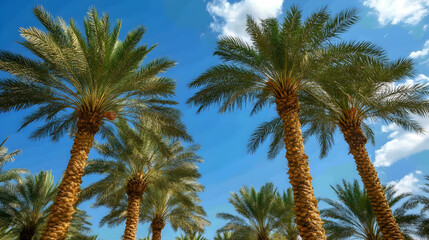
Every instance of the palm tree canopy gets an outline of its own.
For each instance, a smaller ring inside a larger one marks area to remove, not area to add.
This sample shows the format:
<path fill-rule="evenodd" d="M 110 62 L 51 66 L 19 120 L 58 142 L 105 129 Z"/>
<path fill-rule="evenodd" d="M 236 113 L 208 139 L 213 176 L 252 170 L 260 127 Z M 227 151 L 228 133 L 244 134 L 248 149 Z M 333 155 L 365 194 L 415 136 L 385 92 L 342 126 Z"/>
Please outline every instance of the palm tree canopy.
<path fill-rule="evenodd" d="M 199 148 L 198 144 L 185 147 L 178 141 L 162 142 L 161 147 L 148 139 L 146 132 L 140 132 L 140 128 L 134 129 L 126 124 L 121 124 L 116 133 L 110 131 L 107 135 L 108 142 L 101 144 L 95 144 L 95 147 L 104 158 L 89 160 L 85 169 L 85 175 L 96 174 L 103 174 L 105 177 L 82 190 L 79 196 L 82 201 L 96 196 L 96 202 L 93 206 L 107 206 L 116 207 L 126 196 L 126 187 L 129 180 L 135 177 L 142 177 L 146 184 L 150 184 L 166 177 L 170 181 L 193 180 L 200 177 L 196 164 L 202 162 L 202 158 L 195 153 Z"/>
<path fill-rule="evenodd" d="M 425 178 L 426 179 L 426 183 L 421 187 L 422 193 L 417 195 L 413 196 L 411 201 L 413 205 L 420 204 L 424 205 L 423 206 L 421 210 L 421 214 L 426 214 L 429 210 L 429 175 L 426 175 Z M 421 237 L 425 237 L 428 238 L 429 236 L 429 218 L 425 217 L 427 218 L 422 219 L 421 223 L 420 224 L 418 233 Z"/>
<path fill-rule="evenodd" d="M 94 114 L 98 119 L 104 116 L 113 119 L 114 114 L 120 119 L 134 122 L 143 119 L 155 126 L 171 126 L 166 128 L 160 127 L 159 131 L 166 131 L 173 135 L 178 132 L 178 136 L 190 139 L 189 135 L 182 135 L 185 131 L 184 126 L 180 121 L 180 113 L 170 106 L 177 103 L 168 99 L 174 94 L 175 82 L 171 79 L 157 75 L 174 66 L 175 62 L 166 58 L 158 58 L 142 64 L 147 54 L 157 46 L 138 45 L 146 30 L 141 26 L 128 33 L 122 42 L 118 38 L 121 27 L 121 20 L 112 27 L 108 15 L 99 16 L 96 10 L 91 7 L 84 21 L 84 34 L 80 30 L 72 19 L 68 24 L 61 18 L 55 19 L 40 6 L 34 9 L 34 14 L 46 30 L 44 31 L 35 27 L 21 28 L 21 35 L 24 40 L 21 44 L 39 59 L 34 59 L 6 51 L 0 51 L 0 70 L 10 73 L 15 78 L 5 78 L 0 81 L 0 113 L 36 107 L 34 111 L 25 118 L 22 128 L 35 121 L 42 121 L 46 123 L 31 134 L 33 138 L 48 136 L 56 141 L 65 133 L 75 133 L 78 116 L 84 113 Z M 170 131 L 173 127 L 177 131 Z"/>
<path fill-rule="evenodd" d="M 350 125 L 360 126 L 368 139 L 374 144 L 374 134 L 371 128 L 366 122 L 380 120 L 386 123 L 394 123 L 406 129 L 421 132 L 422 128 L 416 121 L 412 119 L 412 115 L 428 115 L 429 103 L 427 97 L 429 88 L 427 84 L 406 82 L 398 84 L 398 81 L 412 75 L 413 63 L 408 58 L 390 62 L 383 59 L 366 57 L 357 58 L 353 57 L 343 63 L 328 68 L 320 73 L 321 78 L 317 81 L 321 87 L 319 91 L 315 91 L 310 94 L 301 91 L 299 98 L 301 110 L 300 119 L 304 129 L 303 137 L 307 139 L 311 136 L 316 136 L 321 148 L 320 157 L 324 158 L 334 143 L 334 135 L 337 129 Z M 274 158 L 284 146 L 283 140 L 284 132 L 281 119 L 278 117 L 262 124 L 254 131 L 248 145 L 249 152 L 254 152 L 268 137 L 272 136 L 268 154 L 268 158 Z"/>
<path fill-rule="evenodd" d="M 298 240 L 299 235 L 299 231 L 295 223 L 294 223 L 296 215 L 294 209 L 295 205 L 294 203 L 293 192 L 291 188 L 289 188 L 284 192 L 282 194 L 278 193 L 276 197 L 277 199 L 277 203 L 276 211 L 273 212 L 273 215 L 279 220 L 279 225 L 275 233 L 276 236 L 280 237 L 280 239 L 294 240 Z"/>
<path fill-rule="evenodd" d="M 365 239 L 382 239 L 382 235 L 377 225 L 376 219 L 366 191 L 359 184 L 355 179 L 353 183 L 349 183 L 344 180 L 341 186 L 339 184 L 332 188 L 340 201 L 336 201 L 329 199 L 321 199 L 326 202 L 330 207 L 321 211 L 321 216 L 325 218 L 325 222 L 324 226 L 328 235 L 328 239 L 345 239 L 350 237 Z M 390 208 L 394 208 L 393 213 L 406 239 L 412 239 L 410 235 L 415 233 L 415 223 L 419 221 L 420 217 L 419 215 L 406 212 L 414 207 L 407 201 L 396 207 L 401 201 L 405 200 L 412 195 L 409 193 L 398 194 L 391 184 L 384 189 Z"/>
<path fill-rule="evenodd" d="M 191 234 L 182 235 L 182 233 L 180 237 L 176 237 L 175 240 L 208 240 L 208 239 L 204 237 L 199 233 L 189 233 Z"/>
<path fill-rule="evenodd" d="M 18 154 L 20 154 L 21 150 L 15 150 L 11 152 L 9 152 L 7 147 L 4 146 L 4 145 L 8 138 L 6 138 L 0 145 L 0 183 L 6 182 L 14 179 L 18 179 L 22 173 L 27 173 L 29 172 L 25 169 L 13 169 L 5 170 L 7 171 L 2 170 L 3 166 L 8 162 L 13 162 Z"/>
<path fill-rule="evenodd" d="M 28 175 L 21 181 L 15 184 L 9 183 L 5 186 L 3 186 L 0 192 L 0 223 L 4 224 L 7 228 L 7 233 L 15 237 L 19 236 L 22 231 L 30 231 L 34 232 L 35 236 L 40 236 L 48 218 L 51 204 L 56 194 L 59 183 L 55 183 L 52 175 L 50 171 L 47 172 L 41 171 L 37 174 L 33 175 Z M 92 225 L 88 221 L 89 216 L 82 210 L 76 209 L 67 237 L 83 236 L 84 233 L 90 231 L 88 226 Z"/>
<path fill-rule="evenodd" d="M 350 55 L 363 55 L 384 57 L 385 53 L 376 46 L 365 42 L 348 42 L 334 43 L 340 34 L 348 30 L 358 19 L 356 9 L 350 9 L 331 16 L 326 6 L 315 12 L 306 19 L 302 21 L 302 11 L 293 5 L 286 13 L 283 23 L 281 24 L 274 18 L 263 19 L 260 25 L 248 15 L 246 32 L 251 36 L 251 44 L 237 37 L 223 37 L 219 40 L 215 55 L 220 57 L 223 63 L 212 67 L 188 85 L 194 88 L 203 88 L 187 101 L 199 107 L 199 112 L 213 104 L 220 104 L 220 112 L 242 107 L 247 103 L 254 103 L 252 114 L 257 112 L 264 107 L 273 103 L 272 97 L 280 97 L 286 94 L 295 94 L 300 90 L 311 92 L 316 88 L 313 77 L 317 69 L 323 69 L 325 65 L 334 61 L 339 61 Z"/>
<path fill-rule="evenodd" d="M 232 193 L 229 202 L 233 205 L 239 216 L 227 213 L 218 213 L 217 217 L 229 222 L 222 228 L 217 231 L 219 232 L 232 232 L 232 239 L 256 239 L 259 237 L 265 239 L 270 236 L 272 232 L 276 230 L 280 225 L 280 224 L 277 218 L 273 213 L 278 212 L 278 207 L 276 195 L 277 191 L 272 183 L 267 183 L 261 187 L 259 192 L 253 187 L 249 188 L 245 186 L 240 189 L 239 193 Z"/>

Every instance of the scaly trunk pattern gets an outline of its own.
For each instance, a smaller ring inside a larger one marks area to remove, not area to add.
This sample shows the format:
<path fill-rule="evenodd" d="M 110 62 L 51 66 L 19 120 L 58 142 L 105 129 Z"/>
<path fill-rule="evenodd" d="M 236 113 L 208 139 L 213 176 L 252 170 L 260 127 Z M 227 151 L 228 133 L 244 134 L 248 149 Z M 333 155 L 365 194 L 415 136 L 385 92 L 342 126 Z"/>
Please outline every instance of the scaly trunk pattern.
<path fill-rule="evenodd" d="M 319 211 L 311 182 L 312 179 L 308 162 L 308 157 L 304 151 L 304 141 L 302 136 L 300 120 L 298 115 L 299 111 L 299 105 L 297 93 L 293 92 L 291 93 L 286 93 L 276 97 L 277 111 L 283 122 L 285 135 L 284 141 L 286 148 L 286 157 L 288 161 L 288 172 L 294 195 L 296 218 L 295 222 L 303 240 L 327 239 L 323 227 L 323 223 L 319 215 Z"/>
<path fill-rule="evenodd" d="M 58 189 L 58 192 L 54 201 L 47 225 L 40 239 L 43 240 L 64 240 L 68 231 L 74 210 L 74 206 L 77 202 L 85 166 L 88 155 L 93 144 L 94 136 L 98 131 L 102 123 L 103 115 L 99 113 L 89 112 L 81 112 L 78 114 L 77 131 L 74 139 L 74 143 L 71 152 L 71 157 L 69 161 L 61 184 Z"/>
<path fill-rule="evenodd" d="M 128 203 L 127 210 L 126 225 L 124 233 L 123 240 L 136 240 L 137 225 L 138 227 L 140 209 L 140 205 L 143 193 L 145 192 L 147 185 L 145 179 L 144 174 L 137 174 L 137 175 L 128 181 L 126 188 L 126 192 L 128 196 Z"/>
<path fill-rule="evenodd" d="M 161 218 L 156 218 L 152 221 L 151 225 L 152 235 L 152 240 L 161 240 L 161 232 L 165 226 L 165 223 L 163 219 Z"/>
<path fill-rule="evenodd" d="M 367 140 L 359 124 L 356 126 L 341 126 L 341 130 L 350 149 L 350 152 L 354 157 L 358 172 L 361 177 L 362 181 L 367 192 L 379 227 L 384 239 L 393 240 L 405 239 L 404 238 L 389 206 L 376 171 L 368 155 L 365 145 Z"/>

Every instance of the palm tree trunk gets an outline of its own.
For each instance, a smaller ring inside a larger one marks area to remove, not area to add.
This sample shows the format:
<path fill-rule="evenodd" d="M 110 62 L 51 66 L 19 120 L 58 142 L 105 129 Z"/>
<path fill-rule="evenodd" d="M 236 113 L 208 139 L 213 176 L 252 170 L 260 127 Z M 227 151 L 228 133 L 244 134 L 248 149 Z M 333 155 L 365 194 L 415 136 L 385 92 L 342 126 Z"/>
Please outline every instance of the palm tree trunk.
<path fill-rule="evenodd" d="M 103 115 L 90 112 L 84 112 L 79 114 L 79 118 L 77 124 L 77 132 L 74 139 L 74 143 L 71 152 L 71 157 L 66 168 L 62 182 L 59 187 L 57 194 L 52 207 L 48 222 L 40 239 L 43 240 L 61 240 L 65 239 L 68 230 L 70 226 L 70 222 L 75 211 L 74 206 L 77 202 L 85 166 L 88 155 L 93 144 L 94 136 L 98 131 L 102 123 Z"/>
<path fill-rule="evenodd" d="M 132 193 L 128 195 L 128 201 L 127 212 L 126 225 L 123 238 L 125 240 L 135 240 L 136 238 L 137 228 L 139 220 L 140 207 L 140 203 L 142 198 L 142 194 L 134 193 Z"/>
<path fill-rule="evenodd" d="M 298 114 L 299 112 L 299 105 L 297 93 L 291 93 L 276 98 L 277 111 L 283 121 L 285 134 L 284 141 L 286 148 L 286 157 L 288 161 L 288 169 L 289 179 L 293 189 L 295 206 L 294 209 L 296 213 L 296 221 L 297 227 L 303 240 L 326 239 L 325 232 L 323 228 L 323 223 L 319 215 L 319 211 L 311 182 L 312 179 L 308 162 L 308 157 L 304 151 L 304 142 L 301 130 L 301 125 Z"/>
<path fill-rule="evenodd" d="M 404 238 L 389 206 L 376 171 L 368 155 L 365 145 L 367 140 L 360 126 L 356 126 L 352 127 L 341 127 L 341 130 L 344 135 L 345 139 L 349 146 L 350 152 L 353 156 L 355 160 L 359 174 L 364 184 L 364 186 L 367 192 L 376 217 L 377 222 L 384 239 L 394 240 L 399 239 L 404 239 Z"/>
<path fill-rule="evenodd" d="M 165 223 L 163 219 L 161 218 L 156 218 L 152 221 L 151 225 L 152 235 L 152 240 L 161 240 L 161 232 L 165 226 Z"/>

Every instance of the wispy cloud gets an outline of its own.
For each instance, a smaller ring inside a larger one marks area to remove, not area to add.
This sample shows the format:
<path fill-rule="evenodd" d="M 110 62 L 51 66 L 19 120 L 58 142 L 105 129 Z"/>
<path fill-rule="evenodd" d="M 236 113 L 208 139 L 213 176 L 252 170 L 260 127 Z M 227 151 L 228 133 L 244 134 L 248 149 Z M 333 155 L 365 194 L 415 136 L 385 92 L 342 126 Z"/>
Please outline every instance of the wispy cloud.
<path fill-rule="evenodd" d="M 378 21 L 381 25 L 394 24 L 404 23 L 414 25 L 420 22 L 423 18 L 429 14 L 429 0 L 365 0 L 364 5 L 372 8 L 378 17 Z"/>
<path fill-rule="evenodd" d="M 213 22 L 210 25 L 213 31 L 217 32 L 222 36 L 233 36 L 240 37 L 249 42 L 250 37 L 246 32 L 246 15 L 250 15 L 257 20 L 272 17 L 276 17 L 281 14 L 282 8 L 283 0 L 243 0 L 233 3 L 226 0 L 215 0 L 207 3 L 207 9 L 213 18 Z"/>
<path fill-rule="evenodd" d="M 416 183 L 420 182 L 418 178 L 414 176 L 414 173 L 411 173 L 404 176 L 404 177 L 397 181 L 392 181 L 387 184 L 389 185 L 393 185 L 398 194 L 407 193 L 411 193 L 415 192 L 419 189 L 419 185 Z M 417 175 L 418 174 L 417 172 L 419 171 L 416 171 Z"/>
<path fill-rule="evenodd" d="M 391 139 L 378 149 L 375 152 L 375 160 L 374 165 L 377 167 L 389 167 L 394 163 L 400 160 L 429 149 L 429 134 L 425 134 L 412 132 L 403 130 L 398 126 L 394 124 L 390 124 L 381 127 L 382 132 L 389 133 L 388 139 Z M 421 117 L 415 117 L 414 120 L 416 120 L 426 131 L 429 130 L 429 119 Z M 423 74 L 419 74 L 414 80 L 409 80 L 406 82 L 429 82 L 429 77 Z"/>
<path fill-rule="evenodd" d="M 429 53 L 429 40 L 427 40 L 424 44 L 423 49 L 421 50 L 411 52 L 409 56 L 411 58 L 417 59 L 418 58 L 422 58 L 428 55 Z"/>

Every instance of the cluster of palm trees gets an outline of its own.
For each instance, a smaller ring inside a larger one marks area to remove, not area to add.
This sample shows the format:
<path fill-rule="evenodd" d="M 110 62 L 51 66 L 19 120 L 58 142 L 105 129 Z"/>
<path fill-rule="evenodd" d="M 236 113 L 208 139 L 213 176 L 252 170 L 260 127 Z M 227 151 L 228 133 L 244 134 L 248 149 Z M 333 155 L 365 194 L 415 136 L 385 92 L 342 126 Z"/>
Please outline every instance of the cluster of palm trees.
<path fill-rule="evenodd" d="M 30 226 L 20 224 L 19 238 L 49 240 L 72 238 L 71 234 L 82 234 L 73 230 L 78 214 L 82 220 L 87 216 L 77 208 L 77 203 L 94 198 L 94 206 L 105 206 L 111 211 L 100 222 L 111 226 L 125 222 L 124 239 L 136 239 L 137 225 L 142 222 L 150 223 L 152 239 L 161 239 L 161 232 L 167 223 L 185 232 L 184 239 L 198 239 L 208 222 L 197 195 L 205 188 L 198 182 L 199 174 L 197 164 L 203 160 L 197 155 L 198 145 L 182 145 L 193 141 L 181 120 L 181 113 L 174 106 L 175 80 L 160 75 L 175 65 L 174 61 L 164 57 L 144 62 L 146 55 L 157 46 L 138 45 L 146 30 L 141 26 L 128 33 L 123 41 L 119 40 L 121 21 L 112 26 L 108 15 L 99 16 L 95 9 L 90 9 L 83 23 L 84 32 L 80 31 L 75 22 L 53 17 L 41 7 L 35 7 L 34 14 L 46 30 L 31 27 L 20 29 L 24 47 L 37 57 L 36 59 L 7 51 L 0 51 L 0 69 L 11 76 L 0 80 L 0 113 L 29 109 L 33 110 L 24 120 L 21 128 L 35 122 L 44 122 L 29 137 L 34 138 L 48 137 L 55 141 L 67 133 L 74 139 L 69 162 L 60 182 L 55 185 L 49 172 L 23 178 L 19 169 L 7 171 L 3 177 L 1 206 L 6 219 L 14 219 L 23 208 L 34 212 Z M 365 203 L 377 236 L 381 235 L 386 239 L 403 239 L 409 236 L 401 217 L 410 219 L 401 207 L 400 214 L 391 210 L 393 190 L 382 186 L 365 147 L 368 140 L 374 142 L 374 134 L 368 121 L 381 121 L 419 132 L 424 131 L 413 116 L 426 116 L 429 112 L 429 86 L 421 83 L 402 83 L 403 78 L 414 76 L 413 63 L 410 59 L 389 60 L 384 50 L 369 42 L 343 41 L 339 37 L 358 21 L 357 10 L 352 8 L 332 16 L 325 6 L 304 19 L 301 10 L 293 6 L 286 13 L 282 23 L 273 18 L 257 21 L 248 15 L 246 29 L 251 38 L 251 43 L 236 37 L 221 37 L 215 53 L 223 62 L 212 67 L 188 85 L 199 90 L 187 101 L 200 111 L 217 104 L 221 113 L 253 104 L 252 114 L 274 105 L 279 117 L 259 126 L 248 143 L 250 153 L 255 151 L 268 137 L 272 136 L 268 157 L 273 158 L 285 147 L 291 190 L 279 195 L 272 184 L 264 185 L 259 192 L 245 187 L 231 197 L 230 201 L 243 218 L 222 212 L 219 217 L 229 221 L 216 238 L 248 239 L 295 238 L 310 239 L 326 239 L 326 235 L 340 238 L 357 235 L 346 223 L 328 220 L 347 213 L 338 202 L 326 201 L 333 208 L 320 212 L 313 190 L 308 158 L 304 149 L 304 140 L 316 135 L 321 147 L 321 157 L 325 157 L 333 143 L 337 128 L 343 135 L 355 160 L 365 191 L 355 184 L 335 187 L 342 204 L 346 205 L 347 189 L 355 189 L 355 198 Z M 102 174 L 102 179 L 81 190 L 82 177 L 89 174 Z M 4 234 L 15 234 L 15 220 L 4 220 Z M 94 147 L 102 158 L 88 160 L 89 152 Z M 407 204 L 404 209 L 426 201 L 427 207 L 427 198 L 421 197 Z M 18 152 L 11 152 L 5 159 L 12 159 Z M 30 201 L 38 194 L 41 202 Z M 327 217 L 325 229 L 321 217 Z M 101 141 L 93 143 L 98 133 Z M 78 223 L 84 226 L 85 219 Z"/>

